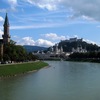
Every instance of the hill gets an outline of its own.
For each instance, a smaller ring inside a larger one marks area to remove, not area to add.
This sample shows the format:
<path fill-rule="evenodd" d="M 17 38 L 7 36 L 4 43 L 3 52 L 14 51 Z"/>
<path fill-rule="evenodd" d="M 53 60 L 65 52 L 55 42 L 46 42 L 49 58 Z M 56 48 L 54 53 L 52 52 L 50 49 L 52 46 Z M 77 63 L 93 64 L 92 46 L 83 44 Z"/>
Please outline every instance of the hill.
<path fill-rule="evenodd" d="M 82 40 L 84 39 L 70 38 L 69 40 L 65 40 L 61 41 L 55 45 L 53 47 L 54 51 L 57 45 L 58 49 L 61 49 L 62 46 L 64 52 L 72 52 L 73 49 L 76 50 L 80 48 L 81 48 L 87 51 L 87 52 L 100 51 L 100 47 L 98 45 L 90 43 L 88 43 L 85 41 Z M 49 50 L 47 51 L 50 51 L 52 47 L 51 47 L 47 49 Z"/>
<path fill-rule="evenodd" d="M 31 52 L 38 51 L 43 51 L 48 49 L 45 47 L 36 46 L 24 45 L 23 47 L 25 48 L 27 52 Z"/>
<path fill-rule="evenodd" d="M 73 47 L 75 49 L 79 46 L 80 46 L 84 49 L 85 49 L 89 52 L 95 51 L 99 51 L 100 49 L 100 47 L 98 45 L 94 44 L 91 43 L 91 44 L 81 40 L 82 41 L 77 41 L 69 42 L 65 40 L 66 41 L 62 41 L 58 43 L 58 47 L 59 49 L 62 45 L 64 52 L 71 52 Z"/>

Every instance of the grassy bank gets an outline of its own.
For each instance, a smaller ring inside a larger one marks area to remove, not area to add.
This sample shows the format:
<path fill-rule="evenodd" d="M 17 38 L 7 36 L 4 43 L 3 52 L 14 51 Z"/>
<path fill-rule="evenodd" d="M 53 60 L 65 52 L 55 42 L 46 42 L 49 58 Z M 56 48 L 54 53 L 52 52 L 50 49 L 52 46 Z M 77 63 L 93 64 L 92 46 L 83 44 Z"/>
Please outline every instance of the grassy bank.
<path fill-rule="evenodd" d="M 29 62 L 31 63 L 26 63 L 16 64 L 4 65 L 0 65 L 0 77 L 5 77 L 14 76 L 18 74 L 23 74 L 29 72 L 29 71 L 38 70 L 46 66 L 48 66 L 48 64 L 44 62 Z"/>

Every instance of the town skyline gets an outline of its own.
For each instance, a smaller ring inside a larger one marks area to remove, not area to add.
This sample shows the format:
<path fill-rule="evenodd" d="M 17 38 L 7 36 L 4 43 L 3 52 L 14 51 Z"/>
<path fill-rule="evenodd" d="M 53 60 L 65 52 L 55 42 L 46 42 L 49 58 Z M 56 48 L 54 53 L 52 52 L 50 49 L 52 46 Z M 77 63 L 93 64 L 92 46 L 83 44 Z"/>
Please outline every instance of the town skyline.
<path fill-rule="evenodd" d="M 100 2 L 97 0 L 87 1 L 89 0 L 80 0 L 80 2 L 77 2 L 76 0 L 73 2 L 70 0 L 50 0 L 52 1 L 46 0 L 39 0 L 35 1 L 31 0 L 5 0 L 7 1 L 1 0 L 0 13 L 0 39 L 2 36 L 3 32 L 3 28 L 4 20 L 6 12 L 8 13 L 8 15 L 10 26 L 10 31 L 11 39 L 17 42 L 17 44 L 24 45 L 34 45 L 47 47 L 52 46 L 57 43 L 61 40 L 69 39 L 75 37 L 81 38 L 85 39 L 86 42 L 96 43 L 96 44 L 100 45 L 100 39 L 99 41 L 100 33 L 99 35 L 100 31 L 100 15 L 98 14 L 99 10 L 99 6 Z M 79 6 L 81 5 L 84 5 L 84 7 Z"/>

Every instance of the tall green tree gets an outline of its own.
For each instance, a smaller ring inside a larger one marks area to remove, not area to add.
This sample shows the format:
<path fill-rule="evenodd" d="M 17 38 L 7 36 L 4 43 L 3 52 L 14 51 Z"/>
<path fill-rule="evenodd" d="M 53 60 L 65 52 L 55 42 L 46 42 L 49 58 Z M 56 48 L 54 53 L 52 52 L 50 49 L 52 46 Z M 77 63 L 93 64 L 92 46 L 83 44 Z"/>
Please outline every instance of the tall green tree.
<path fill-rule="evenodd" d="M 12 39 L 10 42 L 10 44 L 8 44 L 4 45 L 4 54 L 3 59 L 4 61 L 8 61 L 9 60 L 18 62 L 23 61 L 30 60 L 34 60 L 37 58 L 31 53 L 27 53 L 25 49 L 24 50 L 23 46 L 19 45 L 16 45 L 16 41 L 15 43 Z"/>

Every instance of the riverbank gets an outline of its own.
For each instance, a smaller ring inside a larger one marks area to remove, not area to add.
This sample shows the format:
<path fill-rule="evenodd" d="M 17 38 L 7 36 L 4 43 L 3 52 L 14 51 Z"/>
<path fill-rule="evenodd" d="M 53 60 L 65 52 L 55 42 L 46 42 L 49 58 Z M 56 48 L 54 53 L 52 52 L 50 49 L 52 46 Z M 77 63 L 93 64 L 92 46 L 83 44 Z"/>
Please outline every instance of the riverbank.
<path fill-rule="evenodd" d="M 70 61 L 81 62 L 87 62 L 96 63 L 100 63 L 100 59 L 86 59 L 80 58 L 82 59 L 75 58 L 77 59 L 66 59 L 66 61 Z"/>
<path fill-rule="evenodd" d="M 47 66 L 48 66 L 48 64 L 44 62 L 39 61 L 37 62 L 30 62 L 24 63 L 14 64 L 4 65 L 0 65 L 0 78 L 7 77 L 15 76 L 19 74 L 22 74 L 27 73 L 31 71 L 35 71 Z"/>

